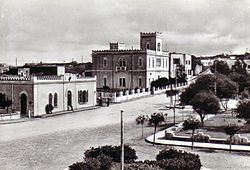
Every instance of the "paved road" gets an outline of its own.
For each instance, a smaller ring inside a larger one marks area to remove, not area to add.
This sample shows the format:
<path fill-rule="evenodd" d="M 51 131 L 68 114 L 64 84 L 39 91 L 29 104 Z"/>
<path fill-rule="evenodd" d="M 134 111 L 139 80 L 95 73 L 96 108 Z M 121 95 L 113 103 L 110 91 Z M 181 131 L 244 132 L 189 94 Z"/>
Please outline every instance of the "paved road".
<path fill-rule="evenodd" d="M 82 158 L 84 149 L 87 149 L 91 146 L 96 146 L 108 144 L 119 144 L 119 132 L 120 110 L 124 109 L 124 116 L 125 124 L 127 127 L 126 132 L 128 135 L 127 142 L 131 142 L 131 139 L 135 136 L 140 136 L 140 129 L 138 132 L 134 132 L 133 127 L 135 118 L 140 113 L 145 114 L 149 114 L 158 110 L 158 108 L 163 108 L 166 100 L 165 95 L 156 95 L 156 96 L 119 104 L 110 105 L 110 107 L 103 107 L 99 109 L 80 112 L 54 117 L 13 124 L 0 125 L 0 161 L 1 169 L 62 169 Z"/>
<path fill-rule="evenodd" d="M 120 116 L 120 109 L 124 109 L 125 117 L 125 142 L 136 149 L 139 159 L 154 159 L 159 150 L 166 146 L 159 146 L 153 147 L 140 139 L 140 126 L 135 125 L 134 120 L 139 113 L 148 114 L 158 111 L 159 108 L 163 108 L 167 101 L 165 95 L 157 95 L 157 96 L 145 98 L 130 102 L 112 105 L 109 107 L 104 107 L 96 110 L 92 110 L 60 116 L 14 124 L 0 125 L 0 170 L 8 169 L 27 170 L 31 169 L 40 170 L 49 169 L 53 170 L 57 169 L 60 170 L 65 168 L 74 162 L 80 161 L 83 156 L 84 151 L 91 146 L 97 146 L 109 144 L 119 144 L 120 140 L 119 124 Z M 209 153 L 199 150 L 195 150 L 201 157 L 202 163 L 205 167 L 215 169 L 250 169 L 250 160 L 249 156 L 236 153 L 230 155 L 226 152 L 216 152 Z M 145 132 L 149 135 L 154 130 L 150 127 L 146 127 Z M 187 148 L 179 148 L 186 150 L 190 150 Z M 171 116 L 171 111 L 167 113 Z"/>

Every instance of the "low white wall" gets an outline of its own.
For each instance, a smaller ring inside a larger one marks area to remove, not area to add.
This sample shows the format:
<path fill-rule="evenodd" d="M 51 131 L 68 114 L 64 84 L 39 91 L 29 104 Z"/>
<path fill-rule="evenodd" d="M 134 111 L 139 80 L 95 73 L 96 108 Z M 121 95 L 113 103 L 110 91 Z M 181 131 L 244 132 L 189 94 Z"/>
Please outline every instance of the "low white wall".
<path fill-rule="evenodd" d="M 117 97 L 117 93 L 114 93 L 112 95 L 111 103 L 112 102 L 116 103 L 129 100 L 134 99 L 141 97 L 146 96 L 157 94 L 165 93 L 166 91 L 171 89 L 171 87 L 170 85 L 162 88 L 153 88 L 151 92 L 149 88 L 147 92 L 146 93 L 146 89 L 144 87 L 140 92 L 140 89 L 131 90 L 130 94 L 128 89 L 126 92 L 125 90 L 125 95 L 122 91 L 118 92 L 119 95 Z M 186 83 L 180 83 L 176 85 L 176 88 L 173 84 L 172 87 L 172 89 L 175 90 L 180 90 L 185 88 L 189 85 Z"/>

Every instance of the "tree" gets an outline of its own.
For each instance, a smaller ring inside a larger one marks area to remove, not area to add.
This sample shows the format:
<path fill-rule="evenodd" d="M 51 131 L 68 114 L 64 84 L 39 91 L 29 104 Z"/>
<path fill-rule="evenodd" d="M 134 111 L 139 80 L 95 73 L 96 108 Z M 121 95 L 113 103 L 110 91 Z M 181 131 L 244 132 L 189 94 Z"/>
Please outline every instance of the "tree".
<path fill-rule="evenodd" d="M 246 67 L 247 65 L 248 64 L 244 63 L 245 62 L 239 59 L 237 59 L 232 67 L 231 71 L 234 72 L 239 73 L 237 74 L 242 74 L 246 75 L 247 73 Z"/>
<path fill-rule="evenodd" d="M 143 138 L 143 130 L 144 124 L 147 120 L 147 117 L 143 115 L 139 115 L 136 119 L 136 123 L 141 125 L 142 127 L 142 140 Z"/>
<path fill-rule="evenodd" d="M 195 130 L 199 127 L 200 123 L 201 122 L 197 119 L 193 118 L 189 117 L 191 118 L 186 119 L 183 124 L 183 130 L 192 130 L 192 135 L 191 140 L 192 138 L 192 144 L 191 149 L 193 149 L 194 143 L 194 134 Z"/>
<path fill-rule="evenodd" d="M 212 75 L 214 74 L 210 74 L 208 75 L 204 75 L 198 78 L 195 83 L 191 84 L 180 96 L 181 103 L 186 104 L 192 105 L 192 100 L 195 95 L 196 94 L 202 91 L 206 91 L 214 93 L 214 95 L 216 91 L 216 95 L 220 100 L 221 104 L 224 109 L 227 110 L 227 106 L 228 100 L 234 96 L 237 92 L 237 88 L 238 88 L 237 84 L 224 75 L 220 74 Z"/>
<path fill-rule="evenodd" d="M 239 87 L 238 86 L 238 90 L 239 94 L 240 92 L 245 91 L 243 90 L 250 87 L 250 79 L 249 75 L 241 74 L 240 74 L 236 72 L 233 72 L 229 74 L 228 77 L 233 81 L 237 83 Z"/>
<path fill-rule="evenodd" d="M 176 79 L 177 83 L 179 83 L 186 82 L 186 78 L 187 76 L 185 72 L 185 66 L 181 65 L 177 65 L 176 71 L 176 75 L 177 81 Z"/>
<path fill-rule="evenodd" d="M 219 111 L 220 107 L 219 102 L 217 98 L 212 92 L 203 91 L 198 93 L 193 97 L 192 102 L 193 109 L 197 112 L 200 117 L 202 127 L 203 125 L 204 127 L 204 119 L 207 114 L 215 114 Z"/>
<path fill-rule="evenodd" d="M 224 61 L 220 61 L 216 60 L 215 62 L 214 60 L 214 64 L 210 67 L 212 68 L 210 68 L 213 73 L 219 73 L 224 75 L 228 75 L 230 72 L 230 70 L 228 64 Z"/>
<path fill-rule="evenodd" d="M 230 139 L 229 144 L 230 144 L 229 151 L 231 154 L 231 149 L 232 137 L 238 132 L 239 128 L 238 126 L 229 124 L 229 125 L 224 128 L 225 133 L 228 135 L 229 135 L 229 141 Z"/>
<path fill-rule="evenodd" d="M 228 107 L 227 105 L 230 98 L 237 94 L 238 85 L 229 78 L 221 74 L 216 76 L 216 84 L 217 82 L 216 91 L 216 95 L 220 100 L 221 105 L 224 109 L 226 111 Z"/>
<path fill-rule="evenodd" d="M 238 112 L 238 117 L 240 118 L 244 118 L 248 123 L 250 119 L 250 100 L 241 100 L 238 105 L 236 109 L 237 114 Z"/>
<path fill-rule="evenodd" d="M 153 124 L 154 126 L 154 133 L 153 146 L 155 143 L 155 137 L 157 126 L 161 123 L 165 121 L 163 113 L 155 113 L 151 114 L 151 115 L 149 119 L 149 123 L 150 125 Z"/>

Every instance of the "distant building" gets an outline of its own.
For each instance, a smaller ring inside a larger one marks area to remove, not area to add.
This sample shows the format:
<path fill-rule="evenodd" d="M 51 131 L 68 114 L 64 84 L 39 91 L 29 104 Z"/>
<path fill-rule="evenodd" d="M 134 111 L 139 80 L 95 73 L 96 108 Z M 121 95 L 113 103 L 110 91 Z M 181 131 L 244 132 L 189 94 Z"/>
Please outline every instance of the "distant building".
<path fill-rule="evenodd" d="M 65 70 L 64 66 L 52 66 L 49 68 L 51 72 L 45 72 L 49 74 L 38 75 L 32 74 L 37 71 L 33 68 L 18 68 L 18 75 L 8 75 L 0 76 L 0 101 L 4 102 L 4 101 L 8 100 L 12 100 L 11 112 L 19 112 L 22 117 L 30 115 L 31 116 L 38 116 L 46 114 L 45 109 L 46 105 L 51 104 L 54 108 L 53 112 L 63 111 L 68 110 L 75 110 L 87 107 L 96 105 L 96 77 L 87 77 L 64 72 Z M 41 67 L 39 67 L 37 72 L 41 71 Z M 53 70 L 57 70 L 54 73 Z M 44 68 L 48 69 L 47 67 Z"/>
<path fill-rule="evenodd" d="M 191 78 L 194 74 L 194 68 L 192 68 L 193 61 L 194 57 L 193 59 L 192 55 L 181 53 L 169 53 L 170 63 L 170 67 L 169 65 L 170 71 L 170 75 L 172 78 L 176 77 L 177 70 L 179 66 L 183 66 L 184 67 L 184 71 L 187 77 L 187 78 Z"/>
<path fill-rule="evenodd" d="M 93 73 L 97 76 L 97 88 L 102 88 L 106 86 L 112 89 L 125 89 L 142 88 L 146 88 L 150 87 L 151 82 L 161 77 L 169 77 L 169 57 L 168 52 L 163 51 L 162 46 L 162 34 L 157 32 L 152 33 L 140 33 L 140 49 L 125 49 L 124 46 L 119 43 L 110 43 L 110 50 L 93 50 L 92 53 Z"/>
<path fill-rule="evenodd" d="M 9 66 L 7 64 L 1 63 L 0 64 L 0 74 L 4 74 L 3 73 L 8 71 L 9 70 Z"/>

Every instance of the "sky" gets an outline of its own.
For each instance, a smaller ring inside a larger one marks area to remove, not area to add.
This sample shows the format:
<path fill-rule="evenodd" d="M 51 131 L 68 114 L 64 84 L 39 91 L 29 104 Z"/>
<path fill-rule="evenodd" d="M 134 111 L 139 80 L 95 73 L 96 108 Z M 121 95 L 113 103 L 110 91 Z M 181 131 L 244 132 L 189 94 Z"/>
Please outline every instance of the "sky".
<path fill-rule="evenodd" d="M 92 50 L 103 49 L 109 49 L 109 42 L 121 42 L 125 43 L 127 48 L 139 48 L 139 40 L 140 32 L 153 32 L 157 31 L 163 34 L 164 49 L 173 52 L 180 52 L 192 54 L 197 56 L 212 55 L 224 53 L 228 54 L 233 53 L 244 53 L 250 50 L 250 0 L 0 0 L 0 62 L 14 65 L 17 61 L 18 65 L 34 62 L 69 62 L 73 60 L 80 62 L 86 62 L 91 61 L 91 54 Z"/>

